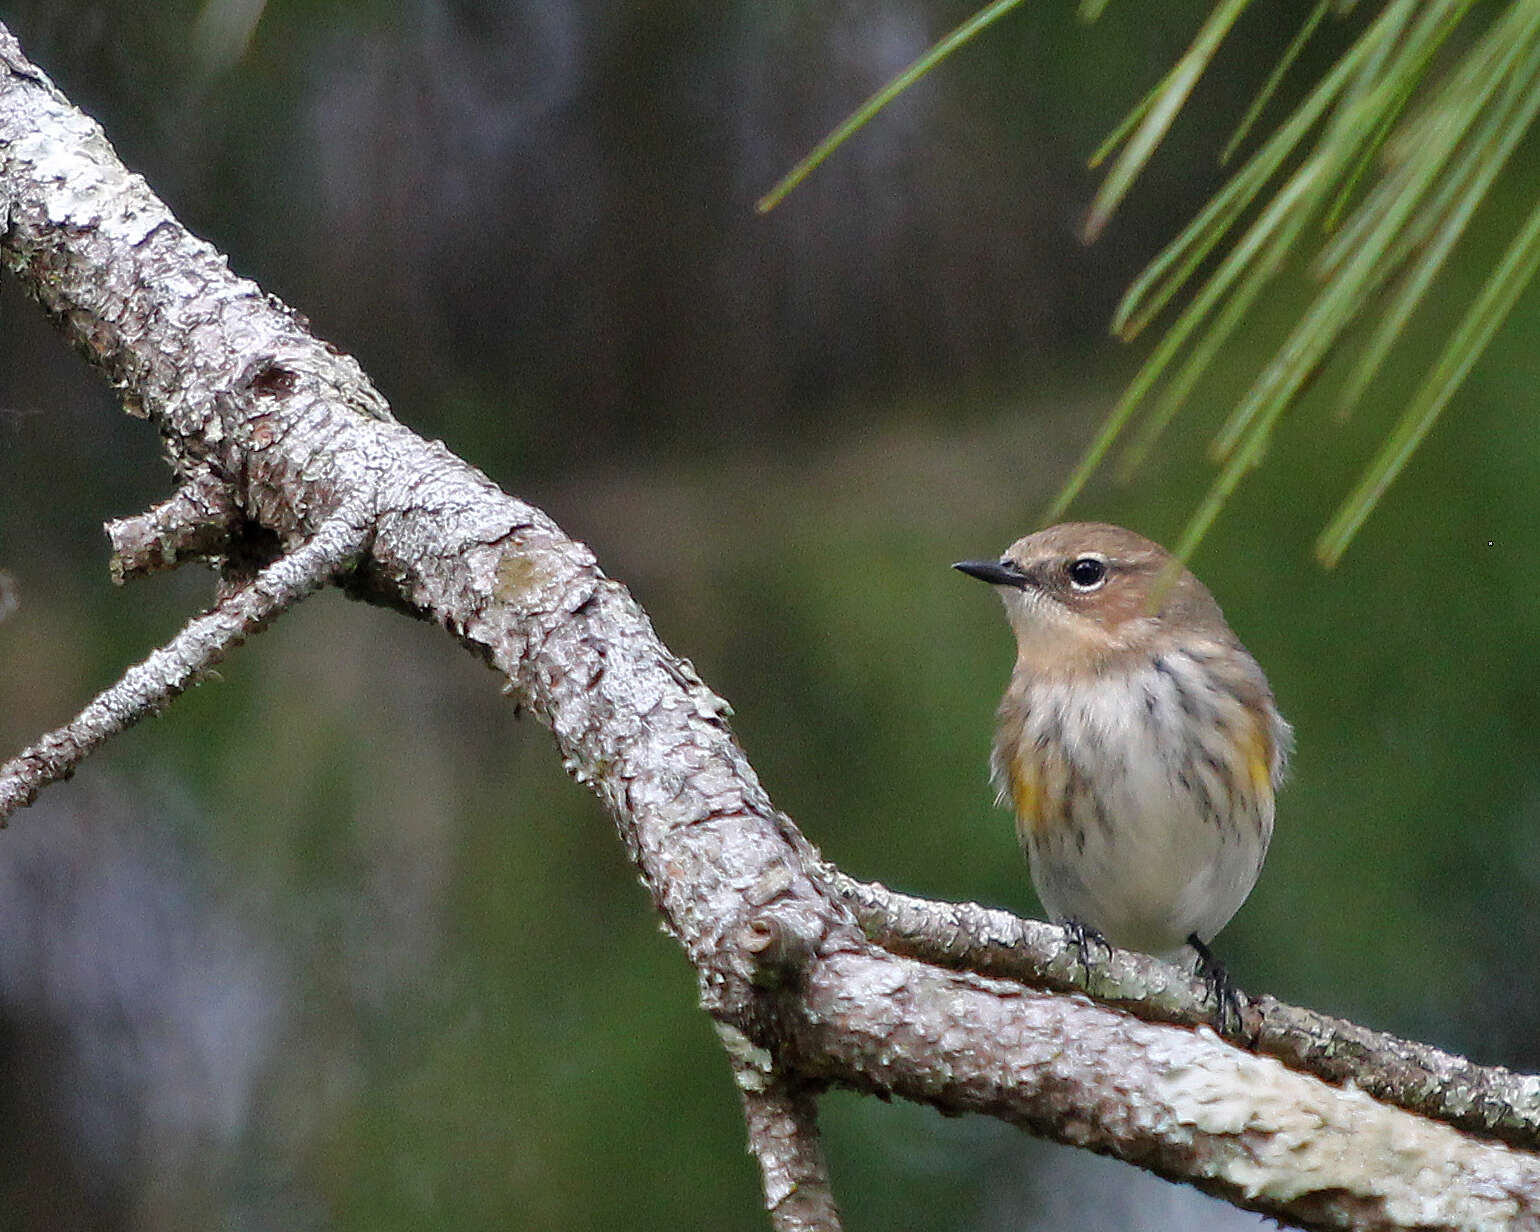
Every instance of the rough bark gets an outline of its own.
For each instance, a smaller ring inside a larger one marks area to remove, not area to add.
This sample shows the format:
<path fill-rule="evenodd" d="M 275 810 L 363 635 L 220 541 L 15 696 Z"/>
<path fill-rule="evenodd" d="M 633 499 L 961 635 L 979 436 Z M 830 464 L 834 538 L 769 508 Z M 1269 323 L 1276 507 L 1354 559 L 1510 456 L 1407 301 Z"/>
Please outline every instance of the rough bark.
<path fill-rule="evenodd" d="M 1205 1029 L 1138 1019 L 1138 999 L 1118 1008 L 892 952 L 869 940 L 807 841 L 771 803 L 725 722 L 726 704 L 661 643 L 632 597 L 540 511 L 500 491 L 472 467 L 399 425 L 353 361 L 311 337 L 299 315 L 231 273 L 216 250 L 186 233 L 140 179 L 124 171 L 98 127 L 70 106 L 0 27 L 0 198 L 4 261 L 73 343 L 121 389 L 126 408 L 159 429 L 178 475 L 180 494 L 114 535 L 120 572 L 130 575 L 195 554 L 219 556 L 227 603 L 257 603 L 283 564 L 288 589 L 236 631 L 240 636 L 323 579 L 437 623 L 505 677 L 507 690 L 550 727 L 567 771 L 604 801 L 664 920 L 699 975 L 702 1003 L 732 1044 L 746 1111 L 772 1214 L 784 1227 L 836 1227 L 812 1116 L 812 1094 L 828 1083 L 998 1117 L 1038 1134 L 1115 1155 L 1276 1217 L 1309 1226 L 1354 1228 L 1540 1226 L 1540 1161 L 1521 1148 L 1468 1134 L 1233 1046 Z M 0 789 L 25 795 L 45 781 L 21 759 L 0 770 Z M 168 698 L 175 673 L 136 695 L 123 720 Z M 184 661 L 185 683 L 198 673 L 197 655 Z"/>
<path fill-rule="evenodd" d="M 1204 982 L 1163 962 L 1133 952 L 1115 951 L 1087 971 L 1079 950 L 1059 927 L 971 904 L 933 902 L 857 881 L 829 867 L 824 876 L 843 900 L 855 910 L 868 936 L 889 950 L 944 966 L 1014 979 L 1051 991 L 1084 992 L 1150 1020 L 1196 1026 L 1210 1024 L 1215 1013 Z M 1264 996 L 1246 1000 L 1238 1043 L 1332 1083 L 1352 1083 L 1377 1099 L 1476 1133 L 1533 1149 L 1540 1140 L 1540 1077 L 1476 1065 L 1461 1057 Z"/>

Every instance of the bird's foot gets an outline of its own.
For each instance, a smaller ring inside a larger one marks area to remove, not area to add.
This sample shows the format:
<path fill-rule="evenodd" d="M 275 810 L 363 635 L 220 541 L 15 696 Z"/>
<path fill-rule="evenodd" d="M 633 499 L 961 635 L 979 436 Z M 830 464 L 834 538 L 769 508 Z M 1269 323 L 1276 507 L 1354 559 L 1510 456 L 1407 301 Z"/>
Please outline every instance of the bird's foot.
<path fill-rule="evenodd" d="M 1092 950 L 1100 950 L 1105 960 L 1110 960 L 1113 948 L 1100 931 L 1080 921 L 1070 918 L 1066 918 L 1058 921 L 1065 931 L 1068 941 L 1076 949 L 1086 984 L 1090 984 L 1092 963 L 1091 954 Z"/>
<path fill-rule="evenodd" d="M 1236 986 L 1223 963 L 1195 933 L 1188 936 L 1188 943 L 1197 954 L 1196 973 L 1206 986 L 1215 1005 L 1215 1026 L 1220 1035 L 1238 1034 L 1244 1026 L 1243 1004 L 1249 1002 Z"/>

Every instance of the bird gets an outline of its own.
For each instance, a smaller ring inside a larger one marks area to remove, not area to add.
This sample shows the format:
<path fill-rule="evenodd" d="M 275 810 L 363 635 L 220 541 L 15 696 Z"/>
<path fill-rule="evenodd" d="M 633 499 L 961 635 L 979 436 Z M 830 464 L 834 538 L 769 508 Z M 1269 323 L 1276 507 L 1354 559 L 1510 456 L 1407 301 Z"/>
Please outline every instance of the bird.
<path fill-rule="evenodd" d="M 1210 591 L 1158 544 L 1128 529 L 1104 523 L 1078 522 L 1059 524 L 1020 538 L 997 560 L 960 560 L 953 567 L 996 588 L 1018 645 L 1015 664 L 998 711 L 989 766 L 1000 804 L 1011 804 L 1034 886 L 1047 913 L 1069 930 L 1088 972 L 1091 944 L 1137 950 L 1172 961 L 1193 961 L 1217 1005 L 1219 1026 L 1240 1022 L 1239 994 L 1209 944 L 1246 900 L 1258 878 L 1272 835 L 1276 797 L 1293 743 L 1261 667 L 1231 630 Z"/>

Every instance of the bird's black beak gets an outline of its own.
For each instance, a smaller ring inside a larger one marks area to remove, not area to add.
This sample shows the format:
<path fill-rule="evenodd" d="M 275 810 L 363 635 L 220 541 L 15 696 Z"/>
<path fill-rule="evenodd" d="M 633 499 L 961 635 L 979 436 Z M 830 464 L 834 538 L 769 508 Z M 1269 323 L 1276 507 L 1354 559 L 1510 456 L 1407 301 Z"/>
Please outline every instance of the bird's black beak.
<path fill-rule="evenodd" d="M 1017 566 L 1009 562 L 995 560 L 957 561 L 953 568 L 970 576 L 994 585 L 1000 585 L 1021 588 L 1026 585 L 1026 576 Z"/>

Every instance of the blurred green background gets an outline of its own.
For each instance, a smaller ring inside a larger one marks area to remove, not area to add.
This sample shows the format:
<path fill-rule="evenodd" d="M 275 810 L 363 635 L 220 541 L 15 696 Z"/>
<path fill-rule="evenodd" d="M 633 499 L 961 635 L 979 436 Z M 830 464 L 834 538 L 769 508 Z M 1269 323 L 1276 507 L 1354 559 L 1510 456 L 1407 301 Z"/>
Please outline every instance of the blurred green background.
<path fill-rule="evenodd" d="M 1027 6 L 904 98 L 767 219 L 751 202 L 867 93 L 970 11 L 939 0 L 807 4 L 320 0 L 0 0 L 0 19 L 192 228 L 363 362 L 402 418 L 546 509 L 634 590 L 666 641 L 736 706 L 736 728 L 774 797 L 843 869 L 913 892 L 1037 911 L 1009 822 L 984 783 L 991 715 L 1012 655 L 996 601 L 947 565 L 996 551 L 1031 526 L 1141 355 L 1104 337 L 1117 292 L 1218 181 L 1215 152 L 1307 5 L 1248 13 L 1128 208 L 1092 249 L 1074 237 L 1094 185 L 1084 157 L 1186 45 L 1206 5 L 1120 2 L 1090 28 L 1064 3 Z M 432 629 L 323 594 L 251 644 L 162 718 L 123 737 L 0 834 L 0 1228 L 766 1228 L 732 1083 L 682 957 L 656 921 L 605 815 L 563 776 L 546 734 L 499 695 L 496 679 Z M 1219 947 L 1242 985 L 1518 1068 L 1540 1068 L 1536 903 L 1540 893 L 1540 538 L 1531 295 L 1337 572 L 1310 563 L 1311 542 L 1376 439 L 1375 408 L 1336 424 L 1327 399 L 1306 402 L 1193 562 L 1268 673 L 1299 740 L 1267 872 Z M 69 716 L 211 596 L 198 570 L 112 589 L 100 525 L 170 493 L 158 447 L 7 280 L 0 287 L 0 558 L 20 605 L 0 627 L 0 747 L 10 753 Z M 1038 1143 L 993 1123 L 837 1094 L 824 1103 L 834 1177 L 851 1229 L 1253 1227 L 1260 1222 L 1119 1165 Z M 1153 463 L 1127 487 L 1098 481 L 1075 510 L 1172 541 L 1206 484 L 1205 438 L 1299 303 L 1286 283 Z M 1512 217 L 1493 217 L 1470 241 L 1484 252 L 1506 238 Z M 1411 375 L 1390 371 L 1378 411 L 1403 403 Z M 1430 304 L 1421 344 L 1446 324 Z M 1341 43 L 1330 30 L 1304 72 Z"/>

